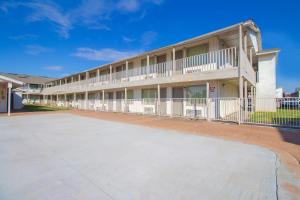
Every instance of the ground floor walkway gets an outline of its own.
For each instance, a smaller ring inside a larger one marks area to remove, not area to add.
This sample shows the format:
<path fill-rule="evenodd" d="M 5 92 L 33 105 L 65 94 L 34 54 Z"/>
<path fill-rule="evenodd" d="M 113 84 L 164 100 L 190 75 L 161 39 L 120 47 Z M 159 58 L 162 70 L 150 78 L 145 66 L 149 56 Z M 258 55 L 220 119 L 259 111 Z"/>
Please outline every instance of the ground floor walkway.
<path fill-rule="evenodd" d="M 7 199 L 278 199 L 291 199 L 297 195 L 297 181 L 292 183 L 291 175 L 278 158 L 275 153 L 266 148 L 232 141 L 183 133 L 192 132 L 197 133 L 209 134 L 206 123 L 201 126 L 201 122 L 197 121 L 198 125 L 191 120 L 179 120 L 191 129 L 186 131 L 176 119 L 154 118 L 147 116 L 136 116 L 108 113 L 95 113 L 93 117 L 102 118 L 102 120 L 85 117 L 77 115 L 91 116 L 94 112 L 72 111 L 66 111 L 66 113 L 58 112 L 52 114 L 0 117 L 0 199 Z M 226 124 L 222 130 L 218 127 L 210 129 L 213 133 L 218 129 L 225 139 L 230 129 L 231 124 Z M 243 137 L 247 140 L 244 134 L 239 137 L 238 132 L 232 131 L 232 135 L 238 140 Z M 158 124 L 164 124 L 166 128 L 173 129 L 177 126 L 176 131 L 160 129 L 164 126 Z M 140 126 L 150 122 L 150 127 Z M 137 125 L 122 122 L 139 123 Z M 271 137 L 271 143 L 277 139 Z M 245 128 L 245 134 L 250 132 Z M 295 155 L 299 149 L 295 148 Z M 262 133 L 262 139 L 266 136 Z"/>

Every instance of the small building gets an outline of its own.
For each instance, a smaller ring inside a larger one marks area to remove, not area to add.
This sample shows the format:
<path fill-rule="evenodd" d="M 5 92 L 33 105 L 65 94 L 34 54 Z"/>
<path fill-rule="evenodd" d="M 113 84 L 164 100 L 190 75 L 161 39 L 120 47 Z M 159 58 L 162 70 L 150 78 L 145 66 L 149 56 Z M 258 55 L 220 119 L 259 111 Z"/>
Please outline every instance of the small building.
<path fill-rule="evenodd" d="M 23 74 L 7 73 L 0 73 L 1 76 L 15 80 L 23 83 L 24 84 L 20 85 L 12 90 L 12 109 L 18 110 L 23 108 L 23 104 L 26 103 L 41 103 L 42 98 L 43 100 L 42 90 L 44 87 L 44 83 L 52 80 L 54 79 L 42 76 L 35 76 Z"/>
<path fill-rule="evenodd" d="M 300 87 L 296 88 L 294 93 L 291 93 L 291 97 L 295 97 L 300 98 Z"/>
<path fill-rule="evenodd" d="M 9 116 L 12 108 L 13 109 L 14 104 L 12 103 L 13 101 L 12 89 L 14 89 L 23 85 L 24 83 L 20 81 L 0 74 L 0 113 L 5 113 L 7 112 Z"/>

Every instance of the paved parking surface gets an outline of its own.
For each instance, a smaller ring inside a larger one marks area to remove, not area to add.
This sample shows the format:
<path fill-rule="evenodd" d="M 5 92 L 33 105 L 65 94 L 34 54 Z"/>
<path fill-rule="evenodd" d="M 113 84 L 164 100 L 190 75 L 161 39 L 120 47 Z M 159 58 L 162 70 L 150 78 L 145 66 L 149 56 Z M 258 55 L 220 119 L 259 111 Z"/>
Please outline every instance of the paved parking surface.
<path fill-rule="evenodd" d="M 58 199 L 66 200 L 71 199 L 140 199 L 144 200 L 151 199 L 173 200 L 178 199 L 277 199 L 276 171 L 277 159 L 274 153 L 266 149 L 256 146 L 210 138 L 139 126 L 82 117 L 69 114 L 49 114 L 43 115 L 20 116 L 8 118 L 3 116 L 0 120 L 0 199 L 49 199 L 53 200 Z"/>

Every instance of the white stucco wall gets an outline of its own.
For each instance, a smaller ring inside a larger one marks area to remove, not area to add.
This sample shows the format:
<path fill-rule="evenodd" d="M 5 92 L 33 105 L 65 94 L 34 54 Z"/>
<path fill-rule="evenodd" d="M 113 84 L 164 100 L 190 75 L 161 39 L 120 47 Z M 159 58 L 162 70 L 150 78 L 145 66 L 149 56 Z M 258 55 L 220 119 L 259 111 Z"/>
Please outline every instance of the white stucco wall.
<path fill-rule="evenodd" d="M 276 54 L 269 54 L 267 55 L 259 56 L 258 63 L 258 81 L 256 85 L 256 97 L 259 98 L 275 98 L 276 96 Z"/>
<path fill-rule="evenodd" d="M 256 84 L 256 110 L 259 111 L 272 111 L 270 112 L 276 111 L 276 102 L 274 98 L 276 98 L 276 70 L 277 54 L 275 53 L 270 53 L 272 54 L 261 55 L 259 56 L 258 61 L 258 81 Z"/>
<path fill-rule="evenodd" d="M 7 85 L 5 84 L 0 84 L 0 112 L 7 112 Z"/>

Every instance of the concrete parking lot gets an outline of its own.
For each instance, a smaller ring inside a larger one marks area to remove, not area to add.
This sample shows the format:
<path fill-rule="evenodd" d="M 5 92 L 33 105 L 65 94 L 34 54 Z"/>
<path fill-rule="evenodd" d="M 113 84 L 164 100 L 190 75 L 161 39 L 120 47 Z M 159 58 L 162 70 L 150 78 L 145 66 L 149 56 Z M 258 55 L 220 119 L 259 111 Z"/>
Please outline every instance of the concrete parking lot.
<path fill-rule="evenodd" d="M 219 139 L 186 134 L 176 132 L 90 118 L 61 113 L 57 114 L 33 115 L 29 116 L 1 117 L 0 125 L 0 199 L 64 199 L 144 199 L 160 199 L 164 200 L 171 199 L 278 199 L 277 173 L 278 161 L 276 155 L 270 150 L 253 145 L 227 141 Z"/>

